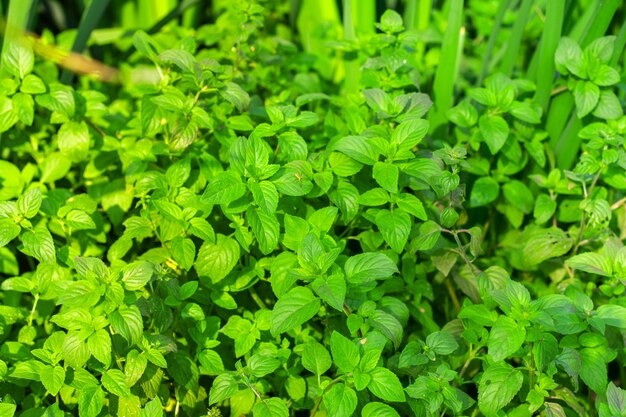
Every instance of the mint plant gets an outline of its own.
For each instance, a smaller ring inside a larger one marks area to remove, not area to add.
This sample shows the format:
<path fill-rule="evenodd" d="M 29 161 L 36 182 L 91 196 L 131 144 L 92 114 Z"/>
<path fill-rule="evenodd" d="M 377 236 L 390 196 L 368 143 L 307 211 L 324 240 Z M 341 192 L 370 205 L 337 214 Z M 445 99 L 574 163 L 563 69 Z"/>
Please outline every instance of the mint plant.
<path fill-rule="evenodd" d="M 614 24 L 624 11 L 606 1 L 602 11 L 578 0 L 570 5 L 573 21 L 556 18 L 564 3 L 503 2 L 495 10 L 490 2 L 453 0 L 442 5 L 409 1 L 376 17 L 373 3 L 344 1 L 340 12 L 330 3 L 314 17 L 310 3 L 250 0 L 238 2 L 185 2 L 142 17 L 143 30 L 118 26 L 132 18 L 133 4 L 124 1 L 120 16 L 103 14 L 106 4 L 87 3 L 79 30 L 65 31 L 43 19 L 38 38 L 26 31 L 28 9 L 11 0 L 0 73 L 0 416 L 33 416 L 336 416 L 626 416 L 626 332 L 626 234 L 626 155 L 622 52 L 626 31 Z M 575 163 L 563 163 L 561 139 L 571 139 Z M 532 7 L 561 26 L 552 28 L 528 13 Z M 558 73 L 541 73 L 547 57 Z M 51 51 L 75 48 L 61 60 Z M 82 42 L 94 57 L 79 54 Z M 84 74 L 72 81 L 69 70 Z"/>

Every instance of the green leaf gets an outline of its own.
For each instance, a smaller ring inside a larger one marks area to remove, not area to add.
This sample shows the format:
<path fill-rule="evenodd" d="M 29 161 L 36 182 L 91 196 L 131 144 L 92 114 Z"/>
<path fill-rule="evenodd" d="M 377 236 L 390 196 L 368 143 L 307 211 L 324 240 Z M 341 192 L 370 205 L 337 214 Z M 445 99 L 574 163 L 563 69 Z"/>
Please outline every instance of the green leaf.
<path fill-rule="evenodd" d="M 124 368 L 125 380 L 127 385 L 132 387 L 141 378 L 145 371 L 147 367 L 148 363 L 147 356 L 143 353 L 139 353 L 136 349 L 132 349 L 127 353 Z"/>
<path fill-rule="evenodd" d="M 581 81 L 583 80 L 577 82 L 573 92 L 577 111 L 577 117 L 582 118 L 592 112 L 598 103 L 600 96 L 600 91 L 597 85 L 589 81 Z"/>
<path fill-rule="evenodd" d="M 396 265 L 387 255 L 377 252 L 370 252 L 357 255 L 350 257 L 346 262 L 344 267 L 347 281 L 352 284 L 360 284 L 391 277 L 393 274 L 398 272 Z"/>
<path fill-rule="evenodd" d="M 41 165 L 42 174 L 41 177 L 41 181 L 45 183 L 53 183 L 65 177 L 71 168 L 71 160 L 59 152 L 52 152 L 43 161 Z"/>
<path fill-rule="evenodd" d="M 4 247 L 19 235 L 21 231 L 21 227 L 15 223 L 12 219 L 0 219 L 0 248 Z"/>
<path fill-rule="evenodd" d="M 172 255 L 174 259 L 182 268 L 186 270 L 190 270 L 193 265 L 195 258 L 196 254 L 196 250 L 195 245 L 191 239 L 187 238 L 183 238 L 179 236 L 173 239 L 171 243 L 171 249 Z"/>
<path fill-rule="evenodd" d="M 112 347 L 111 338 L 108 332 L 103 329 L 99 329 L 94 332 L 88 339 L 88 345 L 91 355 L 107 367 L 109 367 L 111 363 L 111 357 Z"/>
<path fill-rule="evenodd" d="M 491 177 L 481 177 L 473 184 L 470 196 L 470 207 L 479 207 L 487 205 L 496 200 L 499 194 L 499 183 Z"/>
<path fill-rule="evenodd" d="M 503 185 L 502 189 L 505 199 L 513 206 L 521 210 L 525 214 L 529 214 L 533 211 L 534 205 L 534 198 L 529 188 L 521 181 L 513 180 Z"/>
<path fill-rule="evenodd" d="M 398 193 L 398 187 L 399 171 L 398 166 L 388 162 L 381 162 L 379 161 L 374 164 L 373 169 L 373 177 L 380 186 L 387 191 L 393 193 Z"/>
<path fill-rule="evenodd" d="M 5 42 L 4 47 L 6 49 L 2 54 L 2 61 L 8 71 L 13 75 L 22 79 L 32 71 L 34 63 L 34 55 L 32 50 L 25 41 L 17 40 L 15 37 Z"/>
<path fill-rule="evenodd" d="M 404 390 L 398 378 L 394 373 L 387 369 L 382 367 L 378 367 L 370 372 L 371 380 L 367 387 L 369 391 L 378 397 L 386 401 L 393 402 L 404 402 L 405 400 Z"/>
<path fill-rule="evenodd" d="M 604 394 L 608 382 L 607 367 L 602 352 L 602 348 L 585 348 L 580 351 L 581 357 L 580 377 L 588 387 L 598 394 Z"/>
<path fill-rule="evenodd" d="M 238 85 L 232 82 L 228 82 L 224 83 L 225 87 L 219 90 L 221 96 L 232 104 L 240 111 L 245 110 L 250 104 L 250 98 L 249 94 L 245 91 Z"/>
<path fill-rule="evenodd" d="M 58 365 L 54 366 L 47 365 L 40 371 L 41 379 L 42 383 L 46 389 L 52 396 L 56 396 L 57 394 L 64 385 L 66 373 L 64 368 Z"/>
<path fill-rule="evenodd" d="M 105 394 L 101 387 L 94 385 L 87 385 L 81 389 L 78 404 L 78 409 L 80 417 L 97 417 L 100 413 L 104 404 Z"/>
<path fill-rule="evenodd" d="M 209 394 L 209 406 L 218 403 L 227 399 L 231 397 L 238 391 L 238 387 L 239 383 L 238 378 L 234 374 L 228 373 L 224 373 L 217 376 L 213 382 Z"/>
<path fill-rule="evenodd" d="M 139 343 L 143 334 L 143 321 L 138 308 L 134 305 L 131 306 L 121 305 L 118 309 L 109 315 L 109 319 L 112 329 L 117 333 L 118 333 L 131 344 Z"/>
<path fill-rule="evenodd" d="M 124 267 L 122 273 L 122 282 L 124 283 L 124 287 L 129 291 L 134 291 L 142 289 L 151 279 L 153 276 L 155 271 L 154 266 L 152 263 L 145 261 L 136 261 Z"/>
<path fill-rule="evenodd" d="M 12 98 L 12 104 L 14 112 L 22 123 L 28 126 L 33 125 L 34 115 L 34 102 L 32 96 L 28 94 L 20 93 L 16 93 Z"/>
<path fill-rule="evenodd" d="M 260 401 L 256 403 L 253 409 L 253 417 L 289 417 L 289 410 L 286 405 L 283 399 L 275 397 L 266 399 Z"/>
<path fill-rule="evenodd" d="M 253 183 L 249 185 L 255 202 L 259 208 L 261 210 L 268 214 L 272 214 L 275 213 L 278 205 L 279 198 L 278 193 L 274 184 L 268 181 L 262 181 L 259 183 Z"/>
<path fill-rule="evenodd" d="M 46 92 L 46 87 L 41 78 L 33 74 L 29 74 L 24 77 L 20 86 L 20 92 L 27 94 L 42 94 Z"/>
<path fill-rule="evenodd" d="M 351 417 L 355 411 L 357 406 L 357 396 L 353 389 L 347 386 L 343 383 L 337 383 L 330 388 L 323 396 L 323 401 L 327 411 L 327 416 L 342 417 Z"/>
<path fill-rule="evenodd" d="M 105 389 L 111 393 L 120 397 L 128 397 L 131 395 L 129 387 L 126 384 L 124 375 L 121 370 L 115 369 L 110 369 L 103 373 L 101 380 L 103 385 Z"/>
<path fill-rule="evenodd" d="M 555 55 L 555 61 L 556 69 L 561 73 L 565 75 L 570 72 L 577 76 L 583 78 L 585 74 L 582 68 L 583 56 L 582 48 L 573 40 L 566 37 L 560 39 Z"/>
<path fill-rule="evenodd" d="M 510 112 L 514 117 L 528 123 L 535 124 L 539 124 L 541 121 L 542 108 L 540 106 L 534 107 L 531 103 L 527 102 L 521 102 L 515 101 L 511 106 Z"/>
<path fill-rule="evenodd" d="M 368 319 L 368 323 L 374 328 L 379 330 L 382 334 L 391 340 L 395 348 L 399 348 L 403 335 L 403 326 L 396 317 L 382 310 L 375 310 Z"/>
<path fill-rule="evenodd" d="M 164 413 L 163 412 L 163 406 L 159 397 L 157 395 L 155 398 L 147 403 L 141 411 L 139 417 L 163 417 Z"/>
<path fill-rule="evenodd" d="M 227 205 L 236 200 L 244 195 L 246 191 L 246 187 L 238 175 L 231 171 L 225 171 L 214 177 L 204 192 L 202 198 L 206 204 L 223 204 Z"/>
<path fill-rule="evenodd" d="M 80 162 L 86 159 L 89 155 L 90 143 L 88 127 L 85 122 L 80 122 L 68 121 L 62 125 L 58 132 L 57 137 L 58 145 L 60 152 L 74 162 Z"/>
<path fill-rule="evenodd" d="M 305 344 L 302 351 L 302 366 L 306 369 L 318 376 L 323 374 L 331 368 L 332 362 L 330 355 L 327 350 L 322 344 L 312 341 Z"/>
<path fill-rule="evenodd" d="M 434 222 L 429 220 L 420 225 L 419 229 L 419 233 L 417 237 L 412 241 L 410 246 L 412 250 L 417 250 L 426 251 L 432 249 L 436 244 L 441 234 L 441 226 Z"/>
<path fill-rule="evenodd" d="M 320 277 L 314 280 L 312 284 L 313 290 L 320 296 L 323 301 L 327 303 L 332 307 L 339 311 L 343 311 L 343 303 L 344 305 L 347 290 L 346 281 L 342 274 L 334 274 L 325 278 Z"/>
<path fill-rule="evenodd" d="M 280 230 L 280 226 L 276 217 L 274 214 L 269 214 L 262 210 L 250 208 L 246 213 L 248 221 L 257 240 L 259 248 L 264 255 L 271 253 L 276 248 L 278 244 Z"/>
<path fill-rule="evenodd" d="M 613 68 L 607 65 L 601 65 L 597 70 L 595 75 L 592 80 L 596 85 L 601 86 L 610 86 L 619 83 L 620 79 L 619 72 Z"/>
<path fill-rule="evenodd" d="M 96 229 L 96 225 L 93 219 L 85 212 L 81 210 L 71 210 L 66 214 L 64 219 L 64 223 L 68 226 L 74 231 L 83 230 L 91 230 Z"/>
<path fill-rule="evenodd" d="M 11 99 L 7 97 L 0 95 L 0 133 L 6 132 L 14 126 L 19 120 L 17 115 L 13 108 L 13 103 Z M 6 164 L 10 164 L 7 161 Z"/>
<path fill-rule="evenodd" d="M 336 189 L 329 194 L 330 201 L 338 207 L 342 214 L 342 218 L 344 222 L 348 222 L 354 218 L 357 215 L 359 206 L 358 202 L 359 198 L 359 193 L 356 187 L 345 181 L 339 180 Z"/>
<path fill-rule="evenodd" d="M 400 417 L 397 411 L 388 405 L 378 402 L 371 402 L 366 404 L 361 411 L 361 417 Z"/>
<path fill-rule="evenodd" d="M 330 343 L 331 352 L 334 364 L 345 374 L 352 372 L 359 362 L 360 358 L 358 347 L 352 341 L 336 331 L 332 331 Z"/>
<path fill-rule="evenodd" d="M 270 330 L 273 335 L 278 335 L 301 325 L 315 316 L 318 312 L 321 304 L 319 299 L 306 287 L 296 287 L 285 294 L 274 306 L 270 322 Z"/>
<path fill-rule="evenodd" d="M 410 214 L 421 220 L 426 221 L 428 218 L 426 212 L 422 203 L 417 197 L 411 194 L 406 193 L 402 193 L 396 198 L 396 203 L 398 207 Z"/>
<path fill-rule="evenodd" d="M 224 279 L 232 270 L 239 261 L 240 253 L 240 248 L 238 243 L 234 239 L 218 234 L 216 244 L 205 242 L 200 249 L 195 264 L 195 268 L 199 276 L 208 276 L 213 283 L 217 283 Z"/>
<path fill-rule="evenodd" d="M 615 415 L 623 415 L 626 410 L 626 391 L 619 388 L 611 381 L 608 385 L 606 394 L 607 400 L 608 405 L 611 412 Z"/>
<path fill-rule="evenodd" d="M 372 188 L 359 196 L 358 201 L 359 204 L 367 206 L 378 206 L 389 203 L 389 193 L 381 188 Z"/>
<path fill-rule="evenodd" d="M 612 273 L 612 261 L 606 255 L 589 252 L 576 255 L 566 260 L 566 264 L 571 268 L 603 276 L 611 277 Z"/>
<path fill-rule="evenodd" d="M 506 316 L 500 316 L 491 330 L 488 343 L 488 354 L 497 362 L 513 355 L 522 345 L 526 336 L 526 329 L 514 320 Z"/>
<path fill-rule="evenodd" d="M 376 223 L 384 239 L 391 247 L 395 252 L 400 253 L 404 248 L 407 242 L 411 228 L 411 220 L 408 214 L 403 211 L 398 210 L 392 211 L 384 209 L 386 210 L 380 210 L 376 215 Z"/>
<path fill-rule="evenodd" d="M 537 224 L 542 224 L 546 222 L 551 219 L 554 214 L 556 210 L 557 205 L 556 201 L 552 199 L 549 195 L 543 193 L 539 194 L 535 200 L 533 215 L 536 220 Z"/>
<path fill-rule="evenodd" d="M 499 152 L 506 142 L 509 135 L 509 127 L 506 121 L 500 116 L 492 116 L 484 115 L 479 118 L 479 125 L 481 134 L 483 139 L 488 146 L 491 153 L 494 155 Z"/>
<path fill-rule="evenodd" d="M 82 368 L 89 358 L 90 355 L 87 344 L 82 339 L 77 331 L 70 331 L 66 336 L 63 343 L 62 348 L 63 357 L 65 361 L 65 364 L 75 369 Z"/>
<path fill-rule="evenodd" d="M 190 53 L 184 50 L 180 49 L 171 49 L 165 51 L 158 55 L 159 61 L 166 63 L 171 63 L 177 66 L 182 72 L 194 73 L 194 67 L 196 64 L 196 60 L 194 56 Z"/>
<path fill-rule="evenodd" d="M 24 231 L 21 236 L 23 247 L 21 251 L 27 255 L 35 258 L 40 262 L 55 262 L 56 258 L 55 248 L 53 239 L 50 233 L 43 223 L 41 223 L 35 229 Z"/>
<path fill-rule="evenodd" d="M 439 355 L 448 355 L 454 352 L 458 348 L 458 344 L 455 338 L 451 334 L 447 332 L 440 331 L 438 332 L 434 332 L 427 336 L 426 341 L 426 345 L 434 352 Z"/>
<path fill-rule="evenodd" d="M 513 398 L 521 388 L 524 378 L 522 372 L 503 362 L 492 364 L 483 374 L 478 385 L 478 405 L 481 411 L 488 417 L 496 416 L 499 411 L 503 410 L 506 405 L 510 403 Z"/>
<path fill-rule="evenodd" d="M 23 216 L 27 218 L 31 218 L 35 216 L 38 212 L 42 202 L 43 196 L 39 188 L 32 188 L 18 198 L 17 205 L 19 211 Z"/>
<path fill-rule="evenodd" d="M 608 325 L 623 329 L 626 329 L 626 307 L 620 305 L 614 304 L 605 304 L 598 307 L 594 316 L 604 321 Z"/>
<path fill-rule="evenodd" d="M 525 237 L 525 242 L 522 251 L 524 261 L 526 265 L 531 266 L 536 265 L 548 259 L 558 257 L 563 255 L 569 251 L 573 244 L 573 239 L 560 229 L 555 228 L 549 229 L 534 229 L 528 232 Z"/>
<path fill-rule="evenodd" d="M 622 106 L 619 100 L 615 94 L 611 91 L 605 90 L 601 90 L 599 98 L 598 103 L 593 111 L 593 115 L 599 118 L 608 120 L 621 118 L 620 117 L 624 115 Z"/>
<path fill-rule="evenodd" d="M 13 164 L 7 161 L 0 159 L 0 201 L 9 200 L 17 197 L 21 194 L 24 187 L 24 182 L 20 170 Z"/>
<path fill-rule="evenodd" d="M 374 165 L 378 160 L 380 151 L 373 143 L 370 139 L 362 136 L 348 136 L 338 140 L 330 150 L 339 151 L 350 157 L 356 161 L 366 165 Z"/>
<path fill-rule="evenodd" d="M 15 414 L 17 407 L 15 404 L 4 402 L 6 403 L 0 403 L 0 415 L 8 417 L 13 417 Z"/>

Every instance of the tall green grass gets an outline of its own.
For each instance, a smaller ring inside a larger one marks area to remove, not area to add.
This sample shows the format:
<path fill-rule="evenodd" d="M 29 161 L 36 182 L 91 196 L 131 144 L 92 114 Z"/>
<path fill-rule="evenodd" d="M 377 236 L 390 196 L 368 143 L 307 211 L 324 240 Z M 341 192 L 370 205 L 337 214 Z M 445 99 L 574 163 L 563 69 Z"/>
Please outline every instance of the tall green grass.
<path fill-rule="evenodd" d="M 510 8 L 512 4 L 512 0 L 501 0 L 497 10 L 492 31 L 491 31 L 487 45 L 486 52 L 482 59 L 482 65 L 479 77 L 478 84 L 482 84 L 483 79 L 487 76 L 490 70 L 493 66 L 492 57 L 494 48 L 496 44 L 502 25 L 503 19 L 505 14 Z"/>
<path fill-rule="evenodd" d="M 442 43 L 439 64 L 436 71 L 433 84 L 434 106 L 434 110 L 431 114 L 430 119 L 432 132 L 447 121 L 446 112 L 452 107 L 455 82 L 458 72 L 458 67 L 462 54 L 464 34 L 465 30 L 462 25 L 463 21 L 464 4 L 464 0 L 450 0 L 448 8 L 447 22 L 447 26 Z"/>
<path fill-rule="evenodd" d="M 556 161 L 559 168 L 568 169 L 572 167 L 580 150 L 581 140 L 577 134 L 582 127 L 582 121 L 577 118 L 574 109 L 574 101 L 572 95 L 567 91 L 552 100 L 549 110 L 546 127 L 550 139 L 549 143 L 556 156 Z M 623 5 L 621 0 L 600 0 L 593 3 L 591 7 L 582 10 L 582 16 L 573 24 L 568 36 L 576 40 L 584 47 L 597 38 L 605 35 L 620 5 Z M 616 42 L 620 40 L 619 33 Z"/>
<path fill-rule="evenodd" d="M 6 17 L 6 22 L 3 22 L 4 30 L 3 36 L 2 51 L 5 51 L 9 42 L 13 42 L 18 37 L 22 35 L 23 31 L 29 27 L 29 22 L 33 19 L 38 2 L 35 0 L 10 0 Z M 4 59 L 5 61 L 4 53 L 0 58 L 0 77 L 3 73 Z"/>
<path fill-rule="evenodd" d="M 504 46 L 505 49 L 503 58 L 499 70 L 508 76 L 513 76 L 513 71 L 519 60 L 520 47 L 521 47 L 523 35 L 530 15 L 531 9 L 534 3 L 534 0 L 523 0 L 518 10 L 516 18 L 510 35 Z"/>
<path fill-rule="evenodd" d="M 98 1 L 93 1 L 85 8 L 79 25 L 77 34 L 71 49 L 74 52 L 80 53 L 84 51 L 92 31 L 96 28 L 109 4 L 111 0 L 96 0 Z M 71 82 L 73 78 L 73 73 L 66 68 L 61 75 L 60 82 L 67 84 Z"/>
<path fill-rule="evenodd" d="M 535 73 L 535 82 L 537 87 L 535 95 L 535 99 L 543 108 L 545 113 L 548 106 L 554 79 L 554 71 L 555 67 L 554 60 L 554 56 L 561 36 L 565 9 L 565 0 L 548 0 L 546 7 L 545 29 L 542 34 L 539 46 L 538 55 L 538 69 Z"/>

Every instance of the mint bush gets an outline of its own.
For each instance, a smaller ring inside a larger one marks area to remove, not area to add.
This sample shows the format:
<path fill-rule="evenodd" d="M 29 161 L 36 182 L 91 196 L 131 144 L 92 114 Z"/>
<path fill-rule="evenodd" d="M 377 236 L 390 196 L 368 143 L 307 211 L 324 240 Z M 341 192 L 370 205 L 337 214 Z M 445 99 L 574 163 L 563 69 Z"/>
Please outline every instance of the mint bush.
<path fill-rule="evenodd" d="M 420 37 L 393 9 L 382 14 L 377 31 L 347 38 L 325 32 L 327 51 L 318 55 L 285 25 L 289 10 L 280 2 L 247 1 L 225 5 L 216 22 L 191 29 L 173 24 L 151 35 L 142 30 L 111 45 L 109 64 L 119 68 L 118 84 L 106 83 L 95 74 L 80 77 L 75 84 L 61 84 L 56 63 L 35 55 L 40 44 L 12 39 L 3 47 L 0 104 L 0 415 L 15 416 L 293 416 L 568 416 L 573 415 L 626 416 L 626 348 L 626 247 L 626 173 L 623 71 L 617 64 L 622 41 L 614 36 L 599 37 L 582 48 L 574 39 L 562 37 L 553 57 L 558 74 L 553 95 L 569 94 L 580 129 L 581 150 L 573 167 L 557 164 L 559 148 L 550 136 L 554 125 L 537 98 L 535 81 L 495 70 L 481 82 L 472 85 L 472 56 L 452 109 L 441 109 L 449 122 L 435 128 L 431 84 L 435 46 L 418 54 Z M 49 31 L 40 42 L 64 42 Z M 477 28 L 483 17 L 470 7 Z"/>

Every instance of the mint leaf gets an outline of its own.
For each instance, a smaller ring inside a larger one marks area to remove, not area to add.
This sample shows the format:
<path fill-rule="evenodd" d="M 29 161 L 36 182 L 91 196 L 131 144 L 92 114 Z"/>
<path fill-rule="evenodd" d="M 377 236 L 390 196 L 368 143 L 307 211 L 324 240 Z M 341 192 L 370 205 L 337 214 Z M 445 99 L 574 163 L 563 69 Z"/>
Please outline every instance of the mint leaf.
<path fill-rule="evenodd" d="M 478 386 L 478 405 L 481 411 L 488 417 L 494 416 L 508 404 L 510 403 L 513 398 L 521 388 L 523 381 L 523 376 L 521 371 L 515 369 L 507 363 L 500 362 L 492 365 L 483 373 Z"/>
<path fill-rule="evenodd" d="M 320 301 L 308 288 L 302 287 L 296 287 L 285 294 L 276 304 L 273 309 L 270 324 L 271 334 L 278 335 L 288 331 L 302 324 L 312 318 L 318 313 L 320 306 Z"/>

